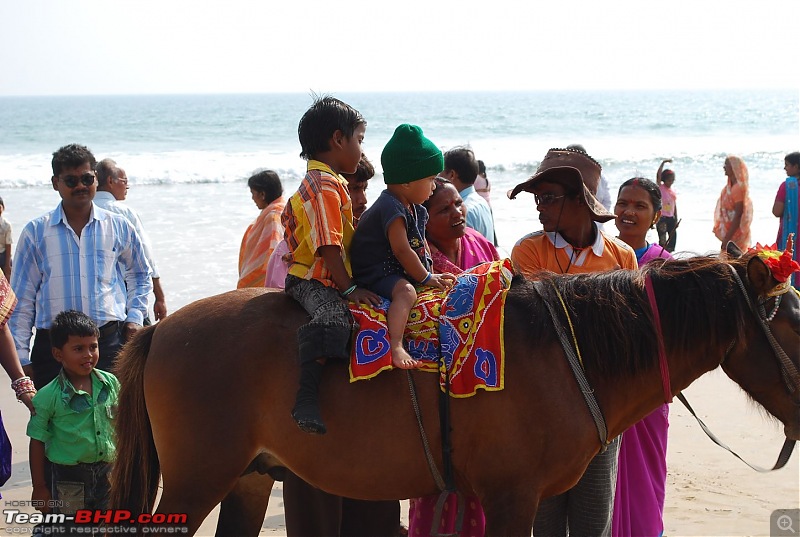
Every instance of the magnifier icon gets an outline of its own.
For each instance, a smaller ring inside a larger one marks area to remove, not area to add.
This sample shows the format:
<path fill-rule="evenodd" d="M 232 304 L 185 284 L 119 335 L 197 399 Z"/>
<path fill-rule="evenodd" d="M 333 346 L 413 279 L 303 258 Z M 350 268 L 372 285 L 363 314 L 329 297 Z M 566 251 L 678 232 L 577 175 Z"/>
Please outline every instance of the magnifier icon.
<path fill-rule="evenodd" d="M 778 517 L 776 521 L 777 527 L 782 531 L 789 531 L 794 534 L 796 532 L 793 527 L 793 523 L 792 519 L 789 515 L 785 515 L 785 514 Z"/>

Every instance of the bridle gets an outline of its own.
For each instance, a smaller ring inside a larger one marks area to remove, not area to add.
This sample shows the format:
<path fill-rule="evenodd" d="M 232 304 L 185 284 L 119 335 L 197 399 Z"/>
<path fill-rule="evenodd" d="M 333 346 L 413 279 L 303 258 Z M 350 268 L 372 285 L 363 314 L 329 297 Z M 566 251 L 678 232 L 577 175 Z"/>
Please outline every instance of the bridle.
<path fill-rule="evenodd" d="M 782 377 L 786 386 L 791 394 L 797 394 L 800 389 L 800 373 L 796 365 L 791 361 L 786 353 L 777 341 L 774 336 L 768 323 L 773 319 L 779 308 L 782 295 L 777 295 L 773 311 L 768 316 L 765 310 L 765 301 L 759 301 L 757 305 L 754 305 L 741 278 L 733 266 L 729 264 L 727 264 L 744 298 L 746 303 L 757 319 L 760 326 L 772 348 L 774 355 L 778 360 L 781 367 Z M 787 292 L 791 287 L 787 286 L 783 293 Z"/>
<path fill-rule="evenodd" d="M 782 294 L 792 288 L 787 286 L 779 295 L 772 294 L 776 301 L 771 313 L 767 316 L 764 305 L 766 300 L 758 302 L 758 306 L 754 305 L 740 276 L 732 265 L 726 264 L 730 270 L 750 310 L 756 317 L 760 326 L 771 346 L 776 357 L 780 363 L 783 380 L 791 394 L 796 394 L 800 388 L 800 373 L 773 335 L 769 325 L 779 309 Z M 698 417 L 686 398 L 682 393 L 678 393 L 676 397 L 680 400 L 700 425 L 703 430 L 713 442 L 725 449 L 753 469 L 760 472 L 767 472 L 782 468 L 788 462 L 795 445 L 795 441 L 787 438 L 784 443 L 774 466 L 769 470 L 750 463 L 745 460 L 715 436 L 702 420 Z M 645 285 L 654 319 L 659 345 L 660 362 L 664 363 L 663 337 L 658 316 L 658 310 L 649 274 L 645 279 Z M 720 366 L 737 344 L 735 337 L 731 342 L 721 360 Z M 668 372 L 662 367 L 662 380 L 666 394 L 668 387 Z"/>

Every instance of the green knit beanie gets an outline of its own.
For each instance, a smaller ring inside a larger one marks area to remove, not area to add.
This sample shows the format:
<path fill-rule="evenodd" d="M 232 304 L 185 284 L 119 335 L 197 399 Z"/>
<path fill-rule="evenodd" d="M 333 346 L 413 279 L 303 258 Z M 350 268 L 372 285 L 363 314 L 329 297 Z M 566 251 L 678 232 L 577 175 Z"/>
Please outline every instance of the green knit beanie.
<path fill-rule="evenodd" d="M 440 149 L 432 142 L 424 136 L 421 128 L 417 126 L 408 124 L 401 124 L 396 129 L 393 135 L 382 151 L 381 160 L 385 184 L 404 184 L 428 177 L 436 175 L 444 169 L 444 158 Z"/>

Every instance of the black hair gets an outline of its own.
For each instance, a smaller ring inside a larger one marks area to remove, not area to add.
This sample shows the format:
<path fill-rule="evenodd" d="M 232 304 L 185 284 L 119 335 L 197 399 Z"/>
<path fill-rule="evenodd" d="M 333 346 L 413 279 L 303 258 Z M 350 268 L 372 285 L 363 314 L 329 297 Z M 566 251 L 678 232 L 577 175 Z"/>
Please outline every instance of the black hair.
<path fill-rule="evenodd" d="M 648 179 L 640 177 L 634 177 L 622 183 L 618 192 L 618 198 L 621 193 L 622 189 L 628 186 L 637 186 L 642 188 L 649 194 L 655 213 L 656 213 L 662 209 L 662 198 L 660 188 L 652 181 Z"/>
<path fill-rule="evenodd" d="M 281 181 L 277 173 L 271 170 L 260 170 L 253 174 L 248 180 L 248 186 L 252 189 L 264 193 L 266 202 L 271 203 L 282 195 L 283 189 Z"/>
<path fill-rule="evenodd" d="M 355 172 L 351 174 L 342 174 L 347 180 L 353 180 L 357 183 L 361 183 L 368 182 L 375 175 L 375 171 L 374 167 L 367 157 L 362 152 L 362 155 Z"/>
<path fill-rule="evenodd" d="M 537 183 L 543 183 L 556 184 L 562 187 L 565 195 L 569 198 L 576 198 L 579 196 L 583 197 L 583 183 L 579 173 L 574 170 L 556 170 L 555 172 L 540 179 Z M 581 186 L 577 189 L 573 188 L 572 184 L 573 183 L 561 180 L 562 174 L 568 174 L 577 176 Z"/>
<path fill-rule="evenodd" d="M 662 180 L 669 177 L 675 177 L 675 172 L 670 169 L 666 169 L 661 172 L 661 176 Z"/>
<path fill-rule="evenodd" d="M 427 209 L 429 209 L 431 201 L 437 193 L 439 191 L 446 185 L 451 184 L 452 186 L 452 182 L 445 178 L 437 176 L 435 178 L 435 182 L 434 189 L 430 197 L 425 201 L 421 204 Z"/>
<path fill-rule="evenodd" d="M 367 122 L 357 110 L 342 101 L 331 96 L 321 96 L 316 98 L 313 104 L 304 114 L 299 122 L 298 133 L 301 149 L 300 157 L 307 160 L 315 158 L 318 154 L 330 150 L 330 140 L 338 129 L 348 139 L 352 137 L 356 128 L 360 125 L 366 126 Z"/>
<path fill-rule="evenodd" d="M 478 173 L 481 175 L 486 176 L 486 167 L 484 161 L 480 160 L 477 161 L 478 165 Z"/>
<path fill-rule="evenodd" d="M 456 172 L 460 181 L 465 184 L 470 185 L 474 184 L 479 170 L 478 163 L 473 152 L 469 147 L 461 146 L 449 150 L 444 153 L 444 169 L 449 171 L 451 170 Z"/>
<path fill-rule="evenodd" d="M 98 183 L 98 187 L 102 187 L 108 184 L 109 180 L 117 178 L 117 173 L 116 162 L 110 158 L 106 158 L 97 163 L 95 167 L 95 171 L 97 175 Z"/>
<path fill-rule="evenodd" d="M 99 338 L 99 330 L 96 323 L 88 316 L 80 311 L 72 310 L 67 310 L 59 313 L 55 318 L 49 330 L 49 334 L 52 347 L 61 349 L 66 343 L 70 336 L 87 337 L 95 336 Z"/>
<path fill-rule="evenodd" d="M 792 165 L 799 166 L 800 166 L 800 152 L 793 152 L 788 154 L 787 154 L 784 161 Z"/>
<path fill-rule="evenodd" d="M 57 177 L 66 169 L 79 167 L 88 162 L 94 171 L 97 162 L 91 151 L 85 146 L 78 144 L 70 144 L 60 148 L 53 154 L 52 163 L 53 176 Z"/>
<path fill-rule="evenodd" d="M 566 145 L 566 149 L 571 150 L 575 150 L 579 151 L 583 153 L 587 153 L 588 154 L 586 150 L 582 144 L 571 144 L 567 146 Z"/>
<path fill-rule="evenodd" d="M 0 198 L 0 206 L 5 207 L 4 202 L 1 196 Z"/>

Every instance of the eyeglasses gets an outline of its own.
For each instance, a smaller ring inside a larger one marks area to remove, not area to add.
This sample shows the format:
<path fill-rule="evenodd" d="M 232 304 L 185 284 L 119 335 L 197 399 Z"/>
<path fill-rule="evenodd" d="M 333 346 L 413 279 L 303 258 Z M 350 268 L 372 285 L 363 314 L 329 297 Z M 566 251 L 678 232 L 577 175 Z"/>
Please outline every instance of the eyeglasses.
<path fill-rule="evenodd" d="M 60 178 L 68 188 L 75 188 L 79 182 L 85 186 L 91 186 L 95 181 L 95 174 L 88 172 L 79 177 L 73 175 L 69 175 L 61 177 Z"/>
<path fill-rule="evenodd" d="M 566 197 L 566 194 L 562 195 L 544 194 L 542 195 L 534 194 L 535 201 L 538 206 L 544 206 L 549 205 L 554 203 L 558 200 Z"/>

